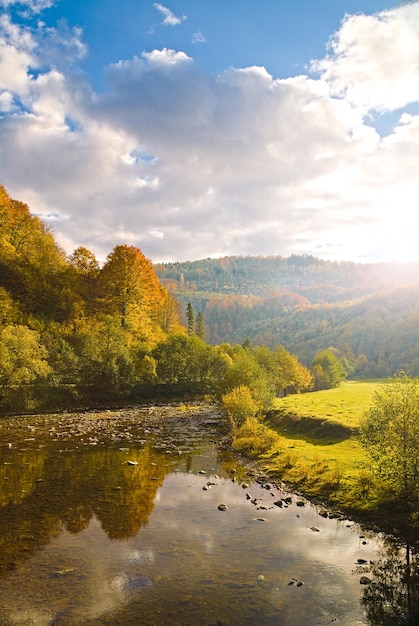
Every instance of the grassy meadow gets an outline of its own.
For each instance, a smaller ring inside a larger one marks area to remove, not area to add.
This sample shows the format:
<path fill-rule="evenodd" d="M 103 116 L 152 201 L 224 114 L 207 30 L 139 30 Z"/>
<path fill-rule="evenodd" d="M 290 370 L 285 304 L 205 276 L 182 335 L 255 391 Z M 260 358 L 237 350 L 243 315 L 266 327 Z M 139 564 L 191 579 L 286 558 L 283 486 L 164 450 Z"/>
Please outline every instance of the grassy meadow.
<path fill-rule="evenodd" d="M 384 381 L 380 380 L 351 380 L 342 382 L 337 388 L 302 394 L 296 394 L 276 399 L 274 408 L 301 416 L 334 422 L 350 428 L 357 428 L 364 412 L 371 406 L 374 393 Z"/>
<path fill-rule="evenodd" d="M 235 433 L 233 447 L 259 460 L 268 474 L 279 477 L 309 496 L 321 499 L 347 510 L 360 512 L 374 509 L 377 499 L 377 487 L 369 470 L 369 460 L 359 441 L 358 428 L 363 414 L 371 406 L 374 392 L 384 381 L 346 381 L 334 389 L 288 396 L 276 400 L 273 410 L 269 412 L 262 424 L 253 419 L 247 420 Z"/>

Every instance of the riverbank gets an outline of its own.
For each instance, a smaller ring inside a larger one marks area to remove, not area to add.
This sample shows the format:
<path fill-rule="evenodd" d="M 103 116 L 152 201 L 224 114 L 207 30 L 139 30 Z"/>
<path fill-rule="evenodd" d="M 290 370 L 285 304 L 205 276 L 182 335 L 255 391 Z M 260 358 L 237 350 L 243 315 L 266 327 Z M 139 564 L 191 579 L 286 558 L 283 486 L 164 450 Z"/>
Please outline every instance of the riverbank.
<path fill-rule="evenodd" d="M 309 444 L 305 441 L 304 454 L 300 456 L 298 446 L 301 441 L 301 423 L 298 424 L 299 434 L 289 432 L 289 417 L 281 420 L 282 415 L 274 412 L 268 415 L 262 423 L 255 418 L 249 419 L 238 428 L 230 432 L 230 446 L 241 458 L 245 458 L 259 474 L 267 476 L 270 480 L 283 483 L 290 490 L 307 498 L 320 506 L 328 515 L 348 517 L 375 531 L 381 531 L 413 546 L 419 549 L 419 528 L 406 513 L 403 503 L 395 501 L 390 492 L 374 478 L 368 468 L 368 460 L 358 441 L 356 433 L 339 442 L 330 443 L 330 428 L 324 427 L 324 447 L 334 445 L 334 459 L 329 458 L 327 463 L 319 450 L 319 432 L 316 444 Z M 340 465 L 339 458 L 346 455 L 345 462 Z"/>

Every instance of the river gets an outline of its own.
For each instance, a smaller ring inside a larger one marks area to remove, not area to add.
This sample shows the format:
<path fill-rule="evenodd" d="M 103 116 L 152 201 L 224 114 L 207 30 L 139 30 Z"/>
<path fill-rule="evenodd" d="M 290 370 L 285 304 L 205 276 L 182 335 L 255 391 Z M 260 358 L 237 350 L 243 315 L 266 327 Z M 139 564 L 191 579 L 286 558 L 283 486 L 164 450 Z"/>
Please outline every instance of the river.
<path fill-rule="evenodd" d="M 383 548 L 383 537 L 366 532 L 351 520 L 324 518 L 318 507 L 250 471 L 219 445 L 222 433 L 217 412 L 213 407 L 166 406 L 80 414 L 3 418 L 0 422 L 0 622 L 1 626 L 94 626 L 182 625 L 247 626 L 279 625 L 290 626 L 338 624 L 349 626 L 369 624 L 359 602 L 365 587 L 359 583 L 362 575 L 369 575 L 369 562 L 378 558 Z"/>

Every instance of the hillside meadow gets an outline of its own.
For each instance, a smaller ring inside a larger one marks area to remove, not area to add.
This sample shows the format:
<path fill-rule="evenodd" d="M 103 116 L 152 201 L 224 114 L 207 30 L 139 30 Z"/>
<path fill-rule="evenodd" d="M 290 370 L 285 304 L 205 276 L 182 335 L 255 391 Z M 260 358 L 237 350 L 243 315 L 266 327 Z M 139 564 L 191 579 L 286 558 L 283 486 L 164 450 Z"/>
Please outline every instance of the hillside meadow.
<path fill-rule="evenodd" d="M 359 513 L 373 510 L 377 506 L 378 486 L 369 472 L 369 460 L 359 441 L 358 428 L 363 415 L 371 405 L 375 392 L 383 381 L 375 379 L 366 381 L 351 380 L 343 382 L 337 388 L 302 394 L 296 394 L 276 399 L 273 407 L 261 425 L 254 422 L 247 423 L 236 432 L 233 443 L 235 449 L 260 460 L 265 471 L 270 475 L 279 477 L 308 496 L 324 500 L 348 511 Z"/>
<path fill-rule="evenodd" d="M 336 422 L 348 428 L 357 428 L 364 413 L 370 406 L 375 392 L 384 381 L 383 379 L 374 379 L 372 380 L 347 380 L 343 382 L 336 388 L 308 393 L 289 395 L 275 400 L 274 409 L 294 414 L 300 417 L 310 417 L 315 419 L 332 423 Z"/>

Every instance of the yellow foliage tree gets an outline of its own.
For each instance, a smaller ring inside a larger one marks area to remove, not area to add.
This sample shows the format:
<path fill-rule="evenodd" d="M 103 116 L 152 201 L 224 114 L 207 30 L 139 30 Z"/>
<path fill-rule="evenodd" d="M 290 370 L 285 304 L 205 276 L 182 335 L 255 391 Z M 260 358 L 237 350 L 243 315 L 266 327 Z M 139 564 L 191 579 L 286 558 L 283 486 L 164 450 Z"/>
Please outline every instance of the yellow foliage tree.
<path fill-rule="evenodd" d="M 119 316 L 122 327 L 141 334 L 146 338 L 156 328 L 156 319 L 164 298 L 163 290 L 154 271 L 152 264 L 136 246 L 117 245 L 108 256 L 107 260 L 100 273 L 100 279 L 102 291 L 101 295 L 105 310 L 110 313 Z"/>

